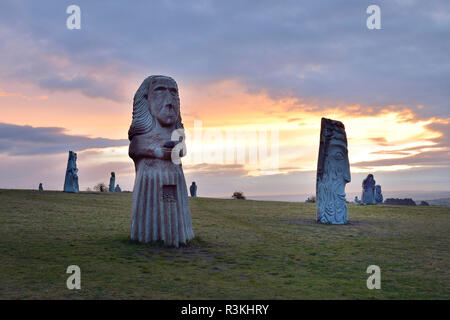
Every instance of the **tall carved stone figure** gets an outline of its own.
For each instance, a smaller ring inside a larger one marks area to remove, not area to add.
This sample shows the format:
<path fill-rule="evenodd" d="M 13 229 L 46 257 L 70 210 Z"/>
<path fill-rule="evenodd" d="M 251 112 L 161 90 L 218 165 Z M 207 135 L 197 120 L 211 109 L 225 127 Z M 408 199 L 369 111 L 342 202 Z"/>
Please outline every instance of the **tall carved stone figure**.
<path fill-rule="evenodd" d="M 369 174 L 363 181 L 362 186 L 363 190 L 362 195 L 362 203 L 366 205 L 369 205 L 376 204 L 375 197 L 375 185 L 376 183 L 372 174 Z"/>
<path fill-rule="evenodd" d="M 152 241 L 162 240 L 167 245 L 177 246 L 194 237 L 192 227 L 186 182 L 182 168 L 180 157 L 185 155 L 184 134 L 180 110 L 180 102 L 177 84 L 172 78 L 158 75 L 146 78 L 135 94 L 133 105 L 133 119 L 128 133 L 130 142 L 129 155 L 134 160 L 136 174 L 133 192 L 131 228 L 131 239 L 146 243 Z"/>
<path fill-rule="evenodd" d="M 190 191 L 191 197 L 196 197 L 197 195 L 197 186 L 195 182 L 192 182 L 192 183 L 190 187 Z"/>
<path fill-rule="evenodd" d="M 109 186 L 109 192 L 115 192 L 115 172 L 111 172 L 111 174 Z"/>
<path fill-rule="evenodd" d="M 39 183 L 39 188 L 38 186 L 39 190 L 39 191 L 43 191 L 43 184 L 41 183 Z"/>
<path fill-rule="evenodd" d="M 67 167 L 66 172 L 64 187 L 64 192 L 78 193 L 79 191 L 78 176 L 78 171 L 76 163 L 77 158 L 77 154 L 73 151 L 69 151 L 69 155 Z"/>
<path fill-rule="evenodd" d="M 322 118 L 321 125 L 320 142 L 316 186 L 316 199 L 317 221 L 321 223 L 336 224 L 346 224 L 348 221 L 345 187 L 351 180 L 350 167 L 348 156 L 347 139 L 344 124 L 338 121 Z"/>
<path fill-rule="evenodd" d="M 382 204 L 383 202 L 383 197 L 382 192 L 381 185 L 376 185 L 375 188 L 375 200 L 376 204 Z"/>

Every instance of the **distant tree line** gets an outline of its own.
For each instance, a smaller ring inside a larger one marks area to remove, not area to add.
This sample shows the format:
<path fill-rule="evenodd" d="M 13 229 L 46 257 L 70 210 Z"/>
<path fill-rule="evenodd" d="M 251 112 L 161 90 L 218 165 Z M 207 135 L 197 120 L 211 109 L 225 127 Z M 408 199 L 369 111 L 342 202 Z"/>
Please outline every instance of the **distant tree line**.
<path fill-rule="evenodd" d="M 387 198 L 384 203 L 390 205 L 399 205 L 412 206 L 416 206 L 416 203 L 410 198 L 401 199 L 397 198 Z"/>

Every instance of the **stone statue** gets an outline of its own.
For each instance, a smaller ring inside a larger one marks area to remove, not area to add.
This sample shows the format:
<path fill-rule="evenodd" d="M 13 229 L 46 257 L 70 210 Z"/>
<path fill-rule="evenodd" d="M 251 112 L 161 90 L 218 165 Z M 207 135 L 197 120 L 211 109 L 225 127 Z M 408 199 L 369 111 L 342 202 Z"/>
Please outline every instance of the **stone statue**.
<path fill-rule="evenodd" d="M 371 205 L 376 203 L 375 200 L 375 185 L 376 183 L 372 174 L 369 174 L 363 181 L 362 185 L 363 189 L 362 196 L 362 203 L 365 205 Z"/>
<path fill-rule="evenodd" d="M 78 177 L 77 172 L 78 174 L 78 170 L 76 165 L 77 155 L 74 151 L 69 151 L 69 157 L 66 172 L 64 187 L 64 192 L 79 193 Z"/>
<path fill-rule="evenodd" d="M 190 187 L 190 191 L 191 197 L 196 197 L 197 195 L 197 186 L 195 182 L 192 182 L 192 183 Z"/>
<path fill-rule="evenodd" d="M 356 204 L 360 204 L 361 202 L 358 197 L 359 196 L 355 196 L 354 201 Z"/>
<path fill-rule="evenodd" d="M 109 186 L 109 192 L 113 192 L 115 191 L 114 187 L 115 183 L 115 172 L 111 172 L 111 174 Z"/>
<path fill-rule="evenodd" d="M 375 188 L 375 200 L 376 204 L 382 204 L 383 202 L 383 197 L 381 187 L 381 185 L 376 185 Z"/>
<path fill-rule="evenodd" d="M 39 183 L 39 191 L 43 191 L 43 187 L 42 183 Z"/>
<path fill-rule="evenodd" d="M 146 243 L 152 241 L 162 240 L 167 245 L 177 246 L 194 237 L 192 227 L 187 188 L 180 158 L 186 154 L 184 143 L 184 131 L 180 111 L 180 103 L 177 83 L 170 77 L 157 75 L 148 77 L 144 80 L 134 96 L 133 109 L 133 118 L 128 134 L 130 142 L 129 155 L 134 161 L 136 174 L 133 192 L 131 228 L 131 239 Z"/>
<path fill-rule="evenodd" d="M 317 221 L 321 223 L 336 224 L 346 224 L 348 221 L 345 188 L 346 184 L 351 181 L 350 166 L 348 157 L 347 140 L 344 124 L 338 121 L 322 118 L 320 140 L 316 187 L 316 199 Z"/>
<path fill-rule="evenodd" d="M 120 188 L 119 184 L 117 184 L 114 190 L 114 192 L 121 192 L 121 188 Z"/>

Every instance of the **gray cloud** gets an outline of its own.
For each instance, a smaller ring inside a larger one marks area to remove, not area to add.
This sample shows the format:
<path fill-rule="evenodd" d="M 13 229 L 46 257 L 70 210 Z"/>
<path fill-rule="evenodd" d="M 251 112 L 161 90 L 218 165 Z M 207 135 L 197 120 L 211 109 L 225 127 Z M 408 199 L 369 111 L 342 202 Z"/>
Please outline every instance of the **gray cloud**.
<path fill-rule="evenodd" d="M 446 1 L 381 1 L 382 30 L 371 31 L 366 28 L 366 8 L 373 2 L 356 0 L 311 2 L 289 1 L 177 1 L 135 2 L 131 5 L 119 1 L 107 3 L 79 0 L 82 11 L 82 30 L 70 31 L 65 28 L 65 9 L 71 2 L 2 1 L 0 8 L 0 20 L 15 38 L 24 39 L 25 47 L 13 61 L 27 72 L 29 80 L 37 79 L 39 84 L 47 88 L 64 90 L 77 89 L 88 95 L 95 93 L 108 98 L 120 99 L 116 89 L 121 87 L 122 76 L 132 74 L 140 78 L 152 73 L 162 73 L 172 75 L 184 82 L 205 82 L 227 78 L 239 79 L 252 91 L 266 90 L 274 97 L 289 95 L 298 97 L 302 101 L 318 101 L 320 107 L 341 106 L 359 102 L 364 106 L 359 112 L 368 112 L 368 106 L 375 112 L 390 104 L 413 108 L 420 104 L 425 108 L 415 110 L 421 117 L 448 116 L 450 96 L 447 85 L 450 81 L 450 42 L 450 3 Z M 66 70 L 47 65 L 44 80 L 39 68 L 40 58 L 32 55 L 28 60 L 27 45 L 32 41 L 33 54 L 38 48 L 39 54 L 52 53 L 69 58 L 74 66 Z M 101 82 L 89 76 L 88 66 L 114 65 L 115 69 L 105 71 Z M 79 71 L 77 81 L 63 82 L 58 74 L 65 72 L 72 76 Z M 10 62 L 7 69 L 13 68 Z"/>
<path fill-rule="evenodd" d="M 106 81 L 103 79 L 96 79 L 94 77 L 87 75 L 89 76 L 76 76 L 70 79 L 67 79 L 61 76 L 45 77 L 40 78 L 38 82 L 39 86 L 53 91 L 57 90 L 64 91 L 78 90 L 87 96 L 92 97 L 101 97 L 109 99 L 116 101 L 124 101 L 123 97 L 117 92 L 117 85 L 112 84 L 110 81 Z"/>
<path fill-rule="evenodd" d="M 353 166 L 361 168 L 374 168 L 380 166 L 407 165 L 416 166 L 450 166 L 450 123 L 432 123 L 426 126 L 431 130 L 440 133 L 440 137 L 429 139 L 435 145 L 422 145 L 394 150 L 383 150 L 370 153 L 372 154 L 395 155 L 404 155 L 404 157 L 393 159 L 385 159 L 369 161 L 365 161 L 352 164 Z M 389 146 L 384 137 L 370 139 L 375 143 L 382 146 Z M 411 156 L 411 152 L 419 152 L 416 154 Z"/>
<path fill-rule="evenodd" d="M 358 162 L 351 165 L 356 167 L 363 168 L 372 168 L 380 166 L 408 165 L 415 166 L 450 166 L 450 150 L 446 150 L 444 151 L 431 151 L 420 153 L 416 155 L 408 156 L 395 159 L 385 159 L 379 160 Z M 391 153 L 396 155 L 396 152 Z"/>
<path fill-rule="evenodd" d="M 184 168 L 185 171 L 198 176 L 212 176 L 221 177 L 225 176 L 229 178 L 230 177 L 234 177 L 236 178 L 245 176 L 249 173 L 244 167 L 244 165 L 238 164 L 217 164 L 199 163 L 201 164 L 185 165 Z"/>
<path fill-rule="evenodd" d="M 69 150 L 79 151 L 91 148 L 99 148 L 128 145 L 129 141 L 125 139 L 113 140 L 115 139 L 94 138 L 78 135 L 67 135 L 64 128 L 56 127 L 40 127 L 24 126 L 2 123 L 0 123 L 0 153 L 6 153 L 12 155 L 23 155 L 52 154 L 66 152 Z"/>
<path fill-rule="evenodd" d="M 428 128 L 434 131 L 441 133 L 441 136 L 432 140 L 437 143 L 434 147 L 450 147 L 450 119 L 448 119 L 448 123 L 432 123 L 428 125 Z"/>

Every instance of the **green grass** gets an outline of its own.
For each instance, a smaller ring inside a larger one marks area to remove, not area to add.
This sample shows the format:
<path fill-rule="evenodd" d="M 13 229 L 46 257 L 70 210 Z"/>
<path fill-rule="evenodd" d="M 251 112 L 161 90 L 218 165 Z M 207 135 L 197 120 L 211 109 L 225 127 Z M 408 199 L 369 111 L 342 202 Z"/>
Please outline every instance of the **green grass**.
<path fill-rule="evenodd" d="M 74 194 L 46 191 L 0 190 L 0 299 L 450 299 L 449 277 L 450 259 L 450 207 L 349 206 L 349 217 L 352 224 L 343 226 L 322 225 L 314 223 L 315 204 L 202 198 L 190 199 L 195 237 L 186 248 L 167 248 L 160 244 L 144 245 L 129 241 L 131 193 Z M 67 290 L 66 285 L 66 267 L 73 264 L 81 266 L 81 290 Z M 368 290 L 366 286 L 366 268 L 373 264 L 381 267 L 381 290 Z"/>

